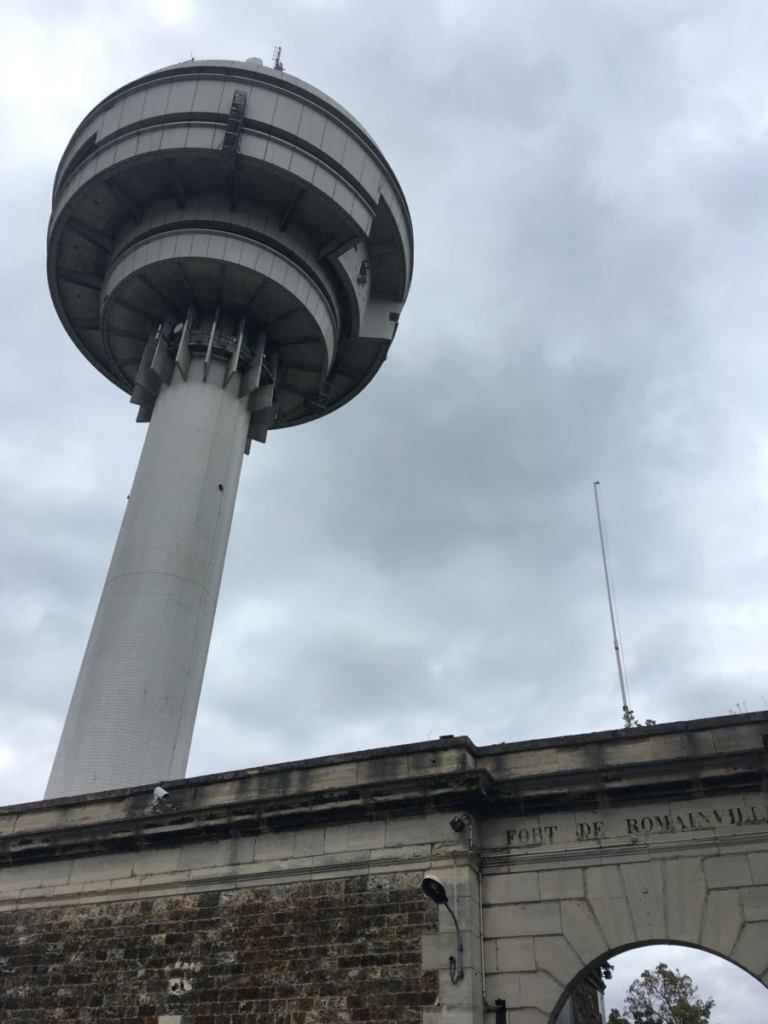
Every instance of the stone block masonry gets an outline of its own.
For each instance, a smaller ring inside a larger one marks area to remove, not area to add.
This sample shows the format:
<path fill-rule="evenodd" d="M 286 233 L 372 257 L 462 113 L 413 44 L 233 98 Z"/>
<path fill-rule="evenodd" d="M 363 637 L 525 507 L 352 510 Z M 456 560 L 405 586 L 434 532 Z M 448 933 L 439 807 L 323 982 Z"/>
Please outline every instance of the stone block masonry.
<path fill-rule="evenodd" d="M 682 943 L 716 952 L 768 983 L 768 712 L 734 717 L 483 747 L 459 737 L 163 783 L 170 794 L 166 806 L 155 807 L 151 785 L 0 808 L 0 1024 L 489 1024 L 501 1006 L 506 1024 L 597 1024 L 599 966 L 620 950 L 648 943 Z M 438 874 L 461 931 L 464 975 L 458 980 L 450 964 L 458 952 L 453 918 L 421 893 L 424 872 Z"/>
<path fill-rule="evenodd" d="M 437 908 L 419 894 L 420 876 L 407 873 L 298 883 L 277 886 L 24 911 L 0 915 L 0 1021 L 4 1024 L 41 1024 L 48 1020 L 68 1024 L 154 1024 L 160 1019 L 183 1020 L 185 1024 L 341 1024 L 420 1024 L 422 1008 L 435 1002 L 438 972 L 422 970 L 421 935 L 437 928 Z"/>

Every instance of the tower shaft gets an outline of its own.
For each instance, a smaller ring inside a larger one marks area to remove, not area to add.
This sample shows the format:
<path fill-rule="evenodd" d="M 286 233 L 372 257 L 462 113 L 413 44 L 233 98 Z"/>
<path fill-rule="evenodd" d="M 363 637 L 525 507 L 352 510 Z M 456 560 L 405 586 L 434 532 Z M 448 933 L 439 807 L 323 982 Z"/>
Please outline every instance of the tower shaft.
<path fill-rule="evenodd" d="M 48 785 L 46 798 L 159 781 L 184 776 L 209 644 L 250 417 L 246 399 L 239 397 L 240 373 L 234 374 L 225 386 L 227 363 L 193 358 L 185 381 L 177 367 L 169 384 L 160 388 L 128 503 Z"/>

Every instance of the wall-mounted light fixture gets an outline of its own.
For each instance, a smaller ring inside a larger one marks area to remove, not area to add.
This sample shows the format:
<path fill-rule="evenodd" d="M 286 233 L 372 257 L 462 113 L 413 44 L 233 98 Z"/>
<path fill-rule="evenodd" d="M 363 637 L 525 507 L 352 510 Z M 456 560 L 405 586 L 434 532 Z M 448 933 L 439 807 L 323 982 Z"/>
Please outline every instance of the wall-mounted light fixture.
<path fill-rule="evenodd" d="M 450 821 L 450 826 L 454 832 L 459 833 L 463 831 L 468 825 L 468 845 L 471 850 L 473 843 L 473 838 L 472 819 L 468 814 L 463 813 L 454 817 Z"/>
<path fill-rule="evenodd" d="M 422 878 L 421 888 L 425 895 L 438 905 L 444 906 L 449 913 L 454 923 L 456 935 L 456 957 L 449 957 L 449 968 L 451 983 L 458 984 L 464 976 L 463 945 L 456 915 L 449 904 L 446 889 L 439 877 L 433 874 L 428 873 Z"/>

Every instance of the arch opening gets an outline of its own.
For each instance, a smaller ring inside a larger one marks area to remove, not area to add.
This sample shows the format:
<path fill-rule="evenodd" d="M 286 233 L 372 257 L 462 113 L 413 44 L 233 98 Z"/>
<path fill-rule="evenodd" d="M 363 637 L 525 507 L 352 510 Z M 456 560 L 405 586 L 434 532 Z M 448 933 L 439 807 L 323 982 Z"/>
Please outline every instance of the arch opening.
<path fill-rule="evenodd" d="M 547 1024 L 604 1024 L 614 1010 L 633 1024 L 633 1016 L 625 1013 L 625 1002 L 629 988 L 646 971 L 654 972 L 660 963 L 690 978 L 696 991 L 695 998 L 703 1000 L 715 999 L 709 1024 L 763 1024 L 768 1018 L 768 984 L 745 967 L 711 949 L 680 942 L 661 942 L 646 941 L 616 948 L 597 958 L 576 975 L 567 987 Z"/>

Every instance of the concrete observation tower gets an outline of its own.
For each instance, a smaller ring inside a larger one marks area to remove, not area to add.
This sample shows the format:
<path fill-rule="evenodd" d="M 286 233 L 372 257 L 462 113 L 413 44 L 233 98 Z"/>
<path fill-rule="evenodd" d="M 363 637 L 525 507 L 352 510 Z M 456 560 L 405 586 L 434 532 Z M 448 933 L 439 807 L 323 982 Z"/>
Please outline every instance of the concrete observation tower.
<path fill-rule="evenodd" d="M 387 354 L 410 285 L 413 233 L 405 198 L 387 161 L 361 125 L 329 97 L 298 79 L 252 61 L 189 61 L 154 72 L 112 93 L 83 120 L 66 150 L 56 175 L 48 241 L 48 277 L 54 304 L 71 339 L 100 372 L 129 395 L 148 431 L 45 796 L 51 798 L 182 777 L 185 773 L 243 457 L 254 440 L 265 442 L 269 430 L 301 424 L 331 412 L 356 395 L 374 376 Z"/>

